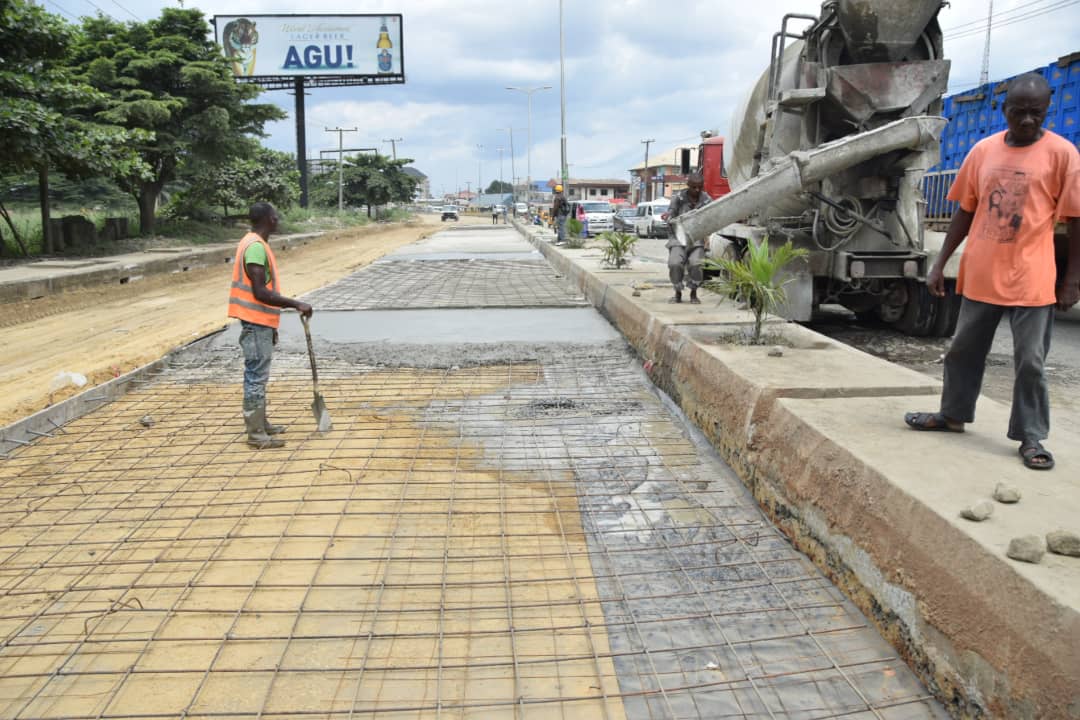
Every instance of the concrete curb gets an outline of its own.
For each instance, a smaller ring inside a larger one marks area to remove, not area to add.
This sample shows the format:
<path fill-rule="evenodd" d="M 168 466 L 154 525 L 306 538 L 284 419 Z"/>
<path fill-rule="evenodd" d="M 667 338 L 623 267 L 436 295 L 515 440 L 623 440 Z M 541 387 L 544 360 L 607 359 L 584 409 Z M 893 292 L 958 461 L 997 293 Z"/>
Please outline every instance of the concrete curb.
<path fill-rule="evenodd" d="M 35 263 L 0 270 L 0 303 L 25 301 L 88 286 L 113 283 L 123 284 L 147 275 L 186 272 L 192 269 L 233 262 L 236 250 L 236 242 L 187 249 L 147 251 L 97 259 L 85 259 L 86 267 L 35 267 Z M 271 239 L 271 247 L 277 252 L 304 245 L 325 233 L 302 233 Z M 55 261 L 41 261 L 48 264 Z"/>
<path fill-rule="evenodd" d="M 1061 503 L 1074 530 L 1080 509 L 1074 468 L 1034 478 L 1015 461 L 1015 446 L 968 432 L 963 446 L 941 433 L 904 433 L 901 410 L 936 408 L 941 385 L 932 380 L 849 348 L 799 326 L 777 326 L 793 344 L 792 356 L 817 356 L 785 375 L 782 363 L 770 365 L 765 348 L 737 348 L 714 341 L 723 331 L 746 321 L 729 313 L 712 322 L 674 315 L 649 307 L 625 275 L 604 271 L 587 254 L 553 247 L 550 232 L 516 223 L 519 231 L 618 328 L 639 354 L 652 380 L 673 398 L 733 468 L 777 525 L 858 605 L 955 717 L 1051 718 L 1080 716 L 1080 559 L 1055 557 L 1053 567 L 1016 563 L 1005 558 L 1003 540 L 1025 532 L 1043 516 L 1059 517 Z M 1023 515 L 1000 506 L 993 522 L 974 524 L 956 518 L 961 498 L 986 491 L 987 474 L 1026 487 L 1053 480 L 1054 490 L 1036 491 Z M 1007 411 L 983 398 L 979 411 L 1004 429 Z M 1054 435 L 1061 447 L 1080 447 L 1077 442 Z"/>

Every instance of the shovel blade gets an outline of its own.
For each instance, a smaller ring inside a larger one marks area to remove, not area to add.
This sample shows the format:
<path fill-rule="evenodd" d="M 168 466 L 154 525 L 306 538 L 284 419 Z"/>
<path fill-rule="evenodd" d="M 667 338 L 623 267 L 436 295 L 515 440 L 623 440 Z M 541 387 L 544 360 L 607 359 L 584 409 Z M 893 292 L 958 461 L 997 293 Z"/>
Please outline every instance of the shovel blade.
<path fill-rule="evenodd" d="M 322 433 L 329 432 L 332 428 L 332 421 L 326 407 L 325 402 L 321 394 L 315 393 L 312 405 L 312 409 L 315 420 L 317 424 L 317 430 Z"/>

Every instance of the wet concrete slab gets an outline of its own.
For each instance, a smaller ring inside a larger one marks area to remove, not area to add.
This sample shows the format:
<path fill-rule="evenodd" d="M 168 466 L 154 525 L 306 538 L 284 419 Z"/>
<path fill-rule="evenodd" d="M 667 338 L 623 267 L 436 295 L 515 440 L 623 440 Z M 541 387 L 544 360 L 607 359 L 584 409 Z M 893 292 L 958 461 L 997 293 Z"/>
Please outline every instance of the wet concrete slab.
<path fill-rule="evenodd" d="M 524 308 L 520 309 L 447 309 L 336 311 L 317 313 L 309 324 L 314 338 L 334 344 L 375 343 L 481 344 L 511 342 L 557 343 L 606 343 L 621 338 L 618 332 L 591 308 Z M 302 326 L 295 317 L 286 317 L 281 324 L 279 341 L 285 349 L 305 344 Z M 215 340 L 215 344 L 236 345 L 241 327 L 234 323 Z"/>
<path fill-rule="evenodd" d="M 449 252 L 454 253 L 532 253 L 534 249 L 531 244 L 522 238 L 513 227 L 501 226 L 488 228 L 472 226 L 451 232 L 441 232 L 423 240 L 400 249 L 393 253 L 395 257 Z"/>
<path fill-rule="evenodd" d="M 538 251 L 526 252 L 455 252 L 433 253 L 416 253 L 412 252 L 385 256 L 375 264 L 390 262 L 432 262 L 482 260 L 512 260 L 543 261 L 542 255 Z"/>

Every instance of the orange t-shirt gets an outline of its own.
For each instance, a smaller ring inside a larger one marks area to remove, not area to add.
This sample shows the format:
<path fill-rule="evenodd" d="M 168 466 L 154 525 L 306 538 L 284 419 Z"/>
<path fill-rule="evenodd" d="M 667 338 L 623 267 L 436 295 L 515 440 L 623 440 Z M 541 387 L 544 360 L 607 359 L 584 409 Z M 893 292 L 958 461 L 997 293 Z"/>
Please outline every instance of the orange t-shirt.
<path fill-rule="evenodd" d="M 949 192 L 948 199 L 958 201 L 963 210 L 975 213 L 962 256 L 956 291 L 969 299 L 997 305 L 1036 307 L 1054 304 L 1056 277 L 1053 238 L 1055 220 L 1080 216 L 1080 153 L 1070 142 L 1046 129 L 1042 137 L 1030 146 L 1012 147 L 1005 144 L 1005 131 L 986 137 L 976 144 L 967 155 Z"/>

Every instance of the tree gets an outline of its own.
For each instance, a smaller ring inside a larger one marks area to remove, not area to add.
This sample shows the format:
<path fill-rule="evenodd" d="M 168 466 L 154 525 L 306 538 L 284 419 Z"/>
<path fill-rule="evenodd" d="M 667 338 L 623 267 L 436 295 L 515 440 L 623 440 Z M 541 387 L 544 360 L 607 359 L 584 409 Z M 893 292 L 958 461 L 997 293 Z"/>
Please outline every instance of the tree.
<path fill-rule="evenodd" d="M 294 156 L 287 153 L 271 150 L 260 146 L 254 149 L 250 158 L 236 157 L 223 162 L 196 162 L 185 165 L 181 174 L 182 180 L 187 187 L 170 199 L 170 209 L 175 213 L 192 216 L 206 214 L 204 209 L 220 207 L 224 216 L 230 215 L 230 211 L 245 211 L 252 203 L 260 201 L 270 202 L 279 208 L 286 208 L 296 203 L 299 196 L 299 173 Z"/>
<path fill-rule="evenodd" d="M 6 0 L 0 4 L 0 145 L 3 149 L 4 172 L 36 172 L 42 185 L 39 197 L 42 203 L 43 235 L 48 236 L 47 172 L 51 166 L 73 177 L 84 177 L 96 173 L 119 173 L 141 178 L 147 169 L 130 147 L 132 141 L 149 139 L 143 134 L 94 121 L 84 111 L 87 102 L 101 102 L 105 97 L 87 85 L 78 81 L 68 67 L 69 53 L 78 36 L 75 29 L 59 18 L 24 0 Z M 23 254 L 29 253 L 1 202 L 0 213 L 8 223 Z"/>
<path fill-rule="evenodd" d="M 250 136 L 262 136 L 265 122 L 286 117 L 276 105 L 251 103 L 262 91 L 257 85 L 236 82 L 221 49 L 208 39 L 209 27 L 200 10 L 165 7 L 159 19 L 123 24 L 102 16 L 83 19 L 83 39 L 76 45 L 74 61 L 88 83 L 109 95 L 97 114 L 101 119 L 133 130 L 142 130 L 153 134 L 153 138 L 133 145 L 150 170 L 149 176 L 119 172 L 114 179 L 136 198 L 139 206 L 141 232 L 153 233 L 157 198 L 165 184 L 174 180 L 183 159 L 213 162 L 241 156 L 251 151 Z"/>
<path fill-rule="evenodd" d="M 512 185 L 509 183 L 496 180 L 491 183 L 484 192 L 487 194 L 505 194 L 512 193 L 513 191 Z"/>
<path fill-rule="evenodd" d="M 345 158 L 346 164 L 343 169 L 342 195 L 345 203 L 353 206 L 366 205 L 369 218 L 372 214 L 372 208 L 392 202 L 410 202 L 414 196 L 418 180 L 402 170 L 414 160 L 405 158 L 395 160 L 382 155 L 371 154 Z M 338 177 L 336 171 L 318 176 L 312 194 L 314 203 L 324 206 L 338 206 Z"/>

